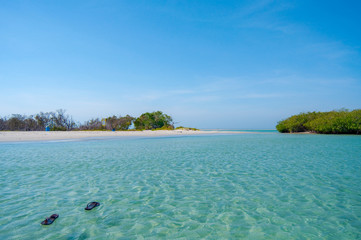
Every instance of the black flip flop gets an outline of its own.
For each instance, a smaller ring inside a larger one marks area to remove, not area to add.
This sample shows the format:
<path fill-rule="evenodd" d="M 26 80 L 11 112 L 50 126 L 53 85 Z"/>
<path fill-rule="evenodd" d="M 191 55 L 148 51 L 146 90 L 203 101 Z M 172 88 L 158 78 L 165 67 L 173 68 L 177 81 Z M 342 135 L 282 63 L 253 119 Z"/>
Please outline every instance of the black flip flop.
<path fill-rule="evenodd" d="M 91 210 L 96 207 L 100 205 L 100 203 L 98 202 L 91 202 L 89 203 L 88 203 L 85 209 L 86 210 Z"/>
<path fill-rule="evenodd" d="M 54 214 L 52 215 L 48 218 L 47 218 L 43 221 L 40 223 L 43 225 L 49 225 L 53 223 L 59 216 L 58 214 Z"/>

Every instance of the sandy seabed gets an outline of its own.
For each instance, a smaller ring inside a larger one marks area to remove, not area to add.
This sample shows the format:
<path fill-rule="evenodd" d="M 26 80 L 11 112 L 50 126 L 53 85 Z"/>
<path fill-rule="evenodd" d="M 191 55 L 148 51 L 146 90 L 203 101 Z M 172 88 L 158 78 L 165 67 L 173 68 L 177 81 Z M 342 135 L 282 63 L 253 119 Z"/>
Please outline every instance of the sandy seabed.
<path fill-rule="evenodd" d="M 133 136 L 142 137 L 172 136 L 177 135 L 193 135 L 212 134 L 221 133 L 217 131 L 203 131 L 181 130 L 158 130 L 156 131 L 146 130 L 143 131 L 80 131 L 21 131 L 0 131 L 0 142 L 11 142 L 34 141 L 40 141 L 63 140 L 71 139 L 94 138 L 121 137 L 129 137 Z"/>

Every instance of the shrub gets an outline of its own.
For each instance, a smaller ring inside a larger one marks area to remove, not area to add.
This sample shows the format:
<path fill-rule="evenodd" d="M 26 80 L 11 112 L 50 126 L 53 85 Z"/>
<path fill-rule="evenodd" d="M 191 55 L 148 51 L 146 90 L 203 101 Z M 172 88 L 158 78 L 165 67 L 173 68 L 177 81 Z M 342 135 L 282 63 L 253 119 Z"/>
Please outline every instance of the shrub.
<path fill-rule="evenodd" d="M 290 132 L 303 132 L 307 131 L 311 132 L 329 134 L 361 134 L 361 110 L 357 109 L 352 111 L 351 112 L 343 108 L 342 110 L 326 112 L 315 112 L 303 113 L 296 115 L 294 115 L 282 121 L 278 122 L 276 128 L 279 132 L 283 133 Z"/>

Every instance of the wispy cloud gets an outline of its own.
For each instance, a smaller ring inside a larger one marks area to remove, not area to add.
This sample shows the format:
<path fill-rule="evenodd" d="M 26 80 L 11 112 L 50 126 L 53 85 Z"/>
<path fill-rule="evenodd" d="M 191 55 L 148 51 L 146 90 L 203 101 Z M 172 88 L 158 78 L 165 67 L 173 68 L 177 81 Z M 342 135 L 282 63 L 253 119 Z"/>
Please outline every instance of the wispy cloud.
<path fill-rule="evenodd" d="M 359 49 L 354 49 L 341 41 L 333 39 L 321 34 L 317 29 L 312 29 L 312 25 L 307 25 L 306 23 L 293 21 L 287 18 L 287 14 L 281 14 L 297 7 L 296 3 L 288 1 L 261 0 L 252 2 L 250 5 L 242 7 L 234 17 L 234 21 L 238 23 L 238 28 L 265 30 L 281 34 L 278 36 L 289 36 L 291 35 L 303 41 L 296 40 L 291 44 L 297 47 L 302 53 L 312 56 L 322 58 L 327 61 L 331 61 L 336 64 L 341 65 L 340 61 L 359 54 Z"/>
<path fill-rule="evenodd" d="M 243 7 L 235 14 L 234 19 L 238 21 L 238 27 L 245 28 L 251 28 L 264 29 L 273 31 L 277 31 L 285 33 L 293 33 L 297 31 L 302 28 L 301 26 L 291 22 L 285 21 L 279 18 L 279 13 L 293 8 L 294 6 L 289 2 L 282 2 L 270 0 L 262 0 L 260 1 L 254 1 L 249 5 Z"/>
<path fill-rule="evenodd" d="M 304 49 L 304 51 L 312 52 L 323 58 L 333 61 L 337 60 L 341 60 L 346 58 L 352 55 L 356 55 L 358 53 L 357 52 L 349 47 L 345 46 L 342 42 L 338 41 L 321 41 L 319 42 L 314 42 L 306 45 Z"/>
<path fill-rule="evenodd" d="M 238 96 L 235 98 L 242 99 L 262 99 L 277 98 L 284 97 L 288 95 L 289 94 L 273 93 L 263 93 L 265 94 L 259 93 L 250 93 L 252 94 L 247 94 L 239 96 Z"/>
<path fill-rule="evenodd" d="M 128 94 L 121 95 L 121 99 L 125 101 L 138 102 L 174 102 L 178 104 L 187 103 L 205 103 L 207 102 L 212 103 L 216 102 L 220 103 L 226 101 L 230 101 L 238 99 L 261 99 L 282 97 L 285 95 L 274 91 L 271 89 L 266 89 L 260 88 L 257 92 L 257 87 L 258 81 L 249 81 L 238 78 L 211 78 L 214 80 L 196 85 L 191 88 L 171 89 L 171 88 L 157 91 L 144 89 L 140 90 L 128 91 Z"/>

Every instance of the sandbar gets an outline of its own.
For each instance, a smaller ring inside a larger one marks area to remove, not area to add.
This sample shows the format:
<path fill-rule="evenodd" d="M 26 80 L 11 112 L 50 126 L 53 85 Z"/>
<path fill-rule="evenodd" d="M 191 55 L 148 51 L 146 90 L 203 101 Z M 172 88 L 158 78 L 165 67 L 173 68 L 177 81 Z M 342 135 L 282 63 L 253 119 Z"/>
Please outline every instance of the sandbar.
<path fill-rule="evenodd" d="M 41 141 L 64 140 L 73 139 L 96 138 L 126 137 L 153 137 L 166 136 L 189 135 L 205 135 L 222 133 L 218 131 L 204 131 L 182 130 L 159 130 L 155 131 L 147 130 L 142 131 L 0 131 L 0 142 L 13 142 L 36 141 Z"/>

